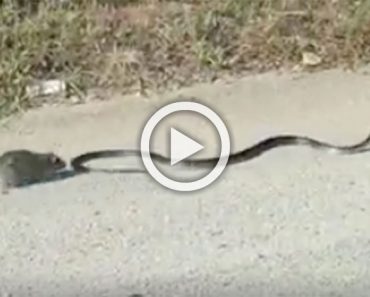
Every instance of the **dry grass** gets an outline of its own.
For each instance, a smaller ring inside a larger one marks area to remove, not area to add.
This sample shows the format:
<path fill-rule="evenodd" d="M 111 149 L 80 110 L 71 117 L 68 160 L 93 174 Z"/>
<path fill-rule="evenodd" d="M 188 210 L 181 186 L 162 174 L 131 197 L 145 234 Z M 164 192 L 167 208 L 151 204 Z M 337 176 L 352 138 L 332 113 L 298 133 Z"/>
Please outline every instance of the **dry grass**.
<path fill-rule="evenodd" d="M 185 85 L 197 81 L 211 80 L 224 74 L 239 74 L 248 71 L 264 71 L 272 69 L 299 65 L 304 51 L 313 52 L 322 58 L 319 68 L 338 66 L 354 67 L 368 62 L 370 57 L 370 0 L 228 0 L 158 1 L 154 0 L 132 1 L 102 1 L 80 0 L 69 6 L 55 8 L 42 2 L 37 10 L 20 13 L 18 8 L 4 4 L 0 11 L 0 82 L 1 114 L 7 114 L 23 108 L 35 105 L 35 100 L 26 96 L 25 87 L 34 79 L 63 78 L 73 90 L 82 90 L 92 87 L 119 89 L 125 93 L 136 89 L 139 81 L 143 81 L 148 88 L 154 89 Z"/>

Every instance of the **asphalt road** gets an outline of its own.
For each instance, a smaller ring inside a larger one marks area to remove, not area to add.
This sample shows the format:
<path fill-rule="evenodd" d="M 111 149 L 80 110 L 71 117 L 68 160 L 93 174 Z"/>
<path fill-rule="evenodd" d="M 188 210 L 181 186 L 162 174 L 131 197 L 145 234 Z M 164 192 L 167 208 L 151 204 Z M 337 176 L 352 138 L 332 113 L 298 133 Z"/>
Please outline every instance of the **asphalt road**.
<path fill-rule="evenodd" d="M 217 181 L 206 189 L 193 193 L 176 193 L 161 186 L 147 174 L 112 174 L 96 173 L 15 190 L 0 199 L 0 296 L 100 296 L 127 296 L 137 292 L 146 297 L 225 296 L 367 296 L 370 289 L 370 154 L 351 156 L 328 155 L 305 148 L 280 148 L 250 162 L 228 168 Z M 179 95 L 197 97 L 220 114 L 230 130 L 233 150 L 240 149 L 266 137 L 282 133 L 305 135 L 337 144 L 350 144 L 360 141 L 370 133 L 370 79 L 366 74 L 330 71 L 304 75 L 271 73 L 232 81 L 198 85 L 175 92 L 144 99 L 133 96 L 75 106 L 46 107 L 26 113 L 14 119 L 0 130 L 1 150 L 21 148 L 55 152 L 67 159 L 85 151 L 107 148 L 137 148 L 142 127 L 153 112 Z M 191 133 L 207 147 L 204 154 L 212 155 L 217 149 L 213 136 L 202 119 L 190 121 L 171 119 L 160 128 L 154 144 L 156 150 L 166 153 L 166 132 L 171 125 L 179 125 Z M 141 166 L 140 161 L 116 159 L 115 166 Z"/>

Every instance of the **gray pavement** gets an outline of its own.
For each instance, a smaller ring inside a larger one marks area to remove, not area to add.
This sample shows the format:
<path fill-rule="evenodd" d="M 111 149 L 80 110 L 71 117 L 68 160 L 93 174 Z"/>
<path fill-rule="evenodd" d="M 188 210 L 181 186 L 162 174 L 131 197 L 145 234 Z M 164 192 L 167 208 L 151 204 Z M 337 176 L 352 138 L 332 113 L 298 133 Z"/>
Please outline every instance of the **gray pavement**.
<path fill-rule="evenodd" d="M 140 292 L 144 297 L 232 296 L 369 296 L 370 290 L 370 154 L 337 157 L 305 148 L 280 148 L 250 162 L 231 167 L 210 187 L 195 193 L 176 193 L 161 186 L 147 174 L 128 174 L 114 175 L 96 173 L 15 190 L 0 199 L 0 296 L 126 296 Z M 104 102 L 92 102 L 84 105 L 46 107 L 28 112 L 6 124 L 0 131 L 1 150 L 24 148 L 56 152 L 67 159 L 84 151 L 108 148 L 138 148 L 141 130 L 147 119 L 156 109 L 180 95 L 197 97 L 220 114 L 230 129 L 234 151 L 240 149 L 266 137 L 282 133 L 306 135 L 337 144 L 350 144 L 360 141 L 370 133 L 370 80 L 368 75 L 335 70 L 311 74 L 271 73 L 208 85 L 202 84 L 178 91 L 142 99 L 134 96 L 113 98 Z M 170 125 L 179 125 L 197 137 L 207 148 L 204 153 L 210 156 L 217 150 L 214 138 L 201 119 L 190 121 L 171 118 L 160 126 L 154 145 L 155 150 L 166 153 L 166 131 Z M 137 160 L 115 159 L 116 166 L 142 166 Z"/>

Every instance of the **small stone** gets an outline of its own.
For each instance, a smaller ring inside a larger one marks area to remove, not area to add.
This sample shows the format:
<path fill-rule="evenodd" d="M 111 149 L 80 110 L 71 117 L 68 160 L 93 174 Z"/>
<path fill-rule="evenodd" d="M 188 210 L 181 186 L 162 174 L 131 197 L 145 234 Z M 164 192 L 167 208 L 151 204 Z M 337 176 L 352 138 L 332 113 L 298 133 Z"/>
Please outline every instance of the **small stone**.
<path fill-rule="evenodd" d="M 321 56 L 320 58 L 317 54 L 310 52 L 303 52 L 302 55 L 302 64 L 306 66 L 315 66 L 319 65 L 322 61 Z"/>

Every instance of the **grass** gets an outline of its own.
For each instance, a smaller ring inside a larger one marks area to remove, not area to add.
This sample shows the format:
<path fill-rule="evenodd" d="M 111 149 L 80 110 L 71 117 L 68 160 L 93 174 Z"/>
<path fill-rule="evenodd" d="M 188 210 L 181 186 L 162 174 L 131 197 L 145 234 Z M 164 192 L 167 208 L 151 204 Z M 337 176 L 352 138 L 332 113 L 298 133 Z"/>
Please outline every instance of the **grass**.
<path fill-rule="evenodd" d="M 224 0 L 172 1 L 146 0 L 138 1 L 88 0 L 70 1 L 74 5 L 54 6 L 40 0 L 39 7 L 18 7 L 3 1 L 0 13 L 0 114 L 5 115 L 38 105 L 38 100 L 27 95 L 26 86 L 34 81 L 54 78 L 66 80 L 71 94 L 93 88 L 119 90 L 127 93 L 136 90 L 144 83 L 145 87 L 154 90 L 186 85 L 199 81 L 213 80 L 226 74 L 238 75 L 248 72 L 258 72 L 281 68 L 291 68 L 301 64 L 303 52 L 313 52 L 321 58 L 319 69 L 341 66 L 355 68 L 370 61 L 370 0 Z"/>

